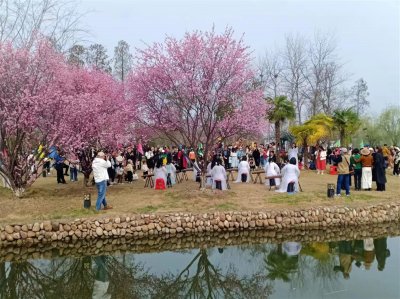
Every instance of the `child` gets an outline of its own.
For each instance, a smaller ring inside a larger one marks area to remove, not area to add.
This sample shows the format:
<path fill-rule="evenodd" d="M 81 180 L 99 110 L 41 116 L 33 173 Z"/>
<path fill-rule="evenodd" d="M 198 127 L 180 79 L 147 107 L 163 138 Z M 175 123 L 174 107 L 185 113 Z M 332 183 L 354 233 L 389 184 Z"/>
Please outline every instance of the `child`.
<path fill-rule="evenodd" d="M 250 168 L 252 171 L 255 170 L 255 163 L 253 158 L 250 158 L 249 162 Z"/>
<path fill-rule="evenodd" d="M 147 175 L 149 171 L 149 169 L 146 161 L 145 159 L 142 163 L 142 167 L 141 168 L 143 172 L 143 175 Z"/>
<path fill-rule="evenodd" d="M 118 184 L 122 184 L 123 182 L 123 177 L 124 169 L 122 163 L 119 163 L 116 169 L 117 181 Z"/>
<path fill-rule="evenodd" d="M 129 184 L 131 184 L 133 180 L 133 168 L 132 161 L 133 160 L 129 159 L 127 165 L 126 165 L 124 170 L 125 170 L 126 177 Z"/>

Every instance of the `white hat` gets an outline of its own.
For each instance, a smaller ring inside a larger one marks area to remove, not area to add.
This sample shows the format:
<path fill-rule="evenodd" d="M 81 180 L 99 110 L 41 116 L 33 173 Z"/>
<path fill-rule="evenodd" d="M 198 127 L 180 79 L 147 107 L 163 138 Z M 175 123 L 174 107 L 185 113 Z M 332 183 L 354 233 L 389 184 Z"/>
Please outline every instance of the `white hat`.
<path fill-rule="evenodd" d="M 347 148 L 343 147 L 342 149 L 341 147 L 341 151 L 344 153 L 347 153 L 348 149 L 347 151 Z"/>
<path fill-rule="evenodd" d="M 105 153 L 101 151 L 97 153 L 97 156 L 100 157 L 104 157 L 105 155 Z"/>

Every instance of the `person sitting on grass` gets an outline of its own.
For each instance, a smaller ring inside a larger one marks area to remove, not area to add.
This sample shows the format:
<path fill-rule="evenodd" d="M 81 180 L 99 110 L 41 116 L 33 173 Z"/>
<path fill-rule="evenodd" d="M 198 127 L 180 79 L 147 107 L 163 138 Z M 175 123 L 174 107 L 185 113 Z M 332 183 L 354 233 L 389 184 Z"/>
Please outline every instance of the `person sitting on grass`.
<path fill-rule="evenodd" d="M 282 178 L 279 189 L 276 190 L 276 192 L 288 192 L 288 187 L 289 183 L 294 183 L 294 192 L 298 192 L 299 188 L 298 179 L 300 175 L 300 171 L 297 165 L 296 164 L 297 160 L 293 157 L 289 160 L 289 164 L 285 165 L 281 170 Z"/>
<path fill-rule="evenodd" d="M 94 180 L 98 191 L 98 195 L 96 203 L 96 209 L 97 211 L 101 210 L 101 205 L 104 205 L 104 210 L 111 209 L 113 206 L 107 205 L 106 196 L 107 182 L 109 178 L 107 170 L 111 165 L 111 164 L 104 152 L 99 152 L 93 162 L 92 165 Z"/>

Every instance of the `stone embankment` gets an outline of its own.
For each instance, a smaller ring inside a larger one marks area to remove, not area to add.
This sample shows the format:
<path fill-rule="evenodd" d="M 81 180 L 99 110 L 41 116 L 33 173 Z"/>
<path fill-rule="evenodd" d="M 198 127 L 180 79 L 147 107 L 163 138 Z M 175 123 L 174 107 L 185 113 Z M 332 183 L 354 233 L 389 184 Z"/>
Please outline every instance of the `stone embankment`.
<path fill-rule="evenodd" d="M 179 213 L 159 215 L 154 214 L 132 215 L 111 218 L 109 217 L 99 218 L 77 219 L 69 221 L 46 221 L 27 224 L 20 224 L 0 226 L 0 248 L 11 245 L 28 246 L 40 243 L 63 242 L 75 242 L 79 240 L 90 240 L 118 238 L 135 239 L 147 238 L 151 236 L 170 236 L 190 234 L 197 234 L 205 232 L 226 232 L 262 230 L 297 229 L 316 229 L 336 227 L 351 227 L 363 225 L 395 222 L 400 219 L 400 203 L 390 203 L 357 208 L 341 207 L 319 207 L 307 209 L 287 209 L 278 211 L 274 210 L 261 212 L 219 212 L 198 214 L 186 213 Z"/>
<path fill-rule="evenodd" d="M 395 223 L 387 223 L 372 225 L 365 225 L 354 227 L 330 227 L 322 229 L 288 229 L 266 230 L 248 230 L 229 232 L 205 232 L 194 234 L 178 234 L 173 236 L 165 235 L 155 235 L 140 239 L 132 238 L 128 239 L 124 237 L 117 238 L 82 240 L 73 241 L 68 243 L 60 241 L 49 243 L 42 243 L 34 244 L 28 247 L 24 246 L 8 246 L 0 251 L 0 262 L 10 261 L 23 261 L 31 259 L 52 259 L 58 257 L 64 257 L 81 258 L 87 256 L 95 256 L 116 254 L 189 250 L 200 248 L 207 248 L 216 247 L 221 248 L 238 245 L 243 246 L 268 243 L 279 244 L 288 241 L 292 241 L 308 243 L 315 242 L 334 242 L 344 240 L 362 240 L 368 238 L 376 238 L 400 236 L 400 222 Z"/>

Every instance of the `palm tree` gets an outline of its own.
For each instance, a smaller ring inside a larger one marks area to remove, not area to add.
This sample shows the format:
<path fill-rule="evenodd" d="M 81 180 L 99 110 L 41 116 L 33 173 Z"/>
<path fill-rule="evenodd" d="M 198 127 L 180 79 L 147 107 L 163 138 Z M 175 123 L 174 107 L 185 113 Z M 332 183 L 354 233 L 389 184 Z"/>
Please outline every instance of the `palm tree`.
<path fill-rule="evenodd" d="M 297 144 L 303 147 L 304 151 L 304 164 L 306 168 L 308 164 L 308 160 L 307 149 L 310 144 L 311 145 L 320 143 L 331 136 L 334 124 L 333 119 L 325 114 L 317 114 L 301 125 L 293 126 L 289 129 L 291 133 L 295 138 Z"/>
<path fill-rule="evenodd" d="M 279 96 L 274 99 L 269 98 L 267 101 L 272 107 L 267 115 L 268 120 L 274 123 L 275 129 L 275 142 L 277 146 L 280 142 L 281 136 L 281 124 L 286 120 L 292 120 L 296 118 L 295 108 L 292 102 L 288 100 L 286 96 Z M 278 159 L 278 154 L 277 157 Z"/>
<path fill-rule="evenodd" d="M 361 124 L 360 119 L 357 115 L 358 114 L 351 109 L 353 108 L 349 108 L 345 109 L 341 109 L 335 110 L 333 114 L 333 118 L 334 124 L 339 133 L 340 141 L 341 146 L 348 146 L 349 141 L 352 134 L 353 134 L 357 131 Z"/>
<path fill-rule="evenodd" d="M 288 255 L 282 251 L 282 244 L 278 244 L 276 250 L 272 250 L 267 256 L 264 260 L 268 273 L 267 278 L 271 280 L 281 280 L 285 282 L 290 282 L 290 275 L 296 272 L 298 268 L 298 257 L 292 257 Z"/>

